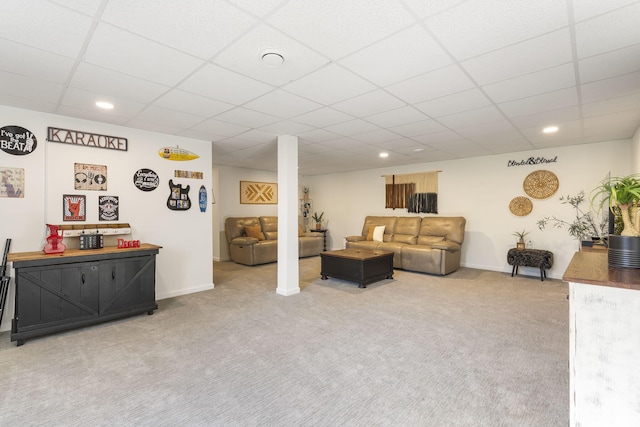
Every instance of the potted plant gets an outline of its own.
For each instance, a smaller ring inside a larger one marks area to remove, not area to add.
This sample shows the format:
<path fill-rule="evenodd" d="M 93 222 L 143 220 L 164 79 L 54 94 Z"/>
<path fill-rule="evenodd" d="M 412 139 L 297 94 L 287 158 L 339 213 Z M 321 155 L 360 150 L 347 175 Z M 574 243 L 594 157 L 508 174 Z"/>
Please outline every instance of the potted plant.
<path fill-rule="evenodd" d="M 316 223 L 316 229 L 319 230 L 322 228 L 322 227 L 321 223 L 323 218 L 324 212 L 323 212 L 319 214 L 316 212 L 315 211 L 312 217 L 312 218 Z"/>
<path fill-rule="evenodd" d="M 621 177 L 613 177 L 603 180 L 592 192 L 592 204 L 600 197 L 599 210 L 608 202 L 609 208 L 613 214 L 621 217 L 623 224 L 623 228 L 619 235 L 615 234 L 609 235 L 609 247 L 608 251 L 609 265 L 613 267 L 619 267 L 640 268 L 640 178 L 638 174 Z"/>
<path fill-rule="evenodd" d="M 512 234 L 520 239 L 518 241 L 516 244 L 516 248 L 520 250 L 525 249 L 525 242 L 524 238 L 530 233 L 524 230 L 521 232 L 517 231 Z"/>
<path fill-rule="evenodd" d="M 574 208 L 575 218 L 571 221 L 566 221 L 553 216 L 543 218 L 537 222 L 539 229 L 543 230 L 550 224 L 557 228 L 567 228 L 569 235 L 577 239 L 580 248 L 582 245 L 582 241 L 588 238 L 591 240 L 602 240 L 606 233 L 608 228 L 608 218 L 600 216 L 596 212 L 590 211 L 585 212 L 581 207 L 585 199 L 585 193 L 582 191 L 574 196 L 569 195 L 560 197 L 561 204 L 567 204 Z"/>

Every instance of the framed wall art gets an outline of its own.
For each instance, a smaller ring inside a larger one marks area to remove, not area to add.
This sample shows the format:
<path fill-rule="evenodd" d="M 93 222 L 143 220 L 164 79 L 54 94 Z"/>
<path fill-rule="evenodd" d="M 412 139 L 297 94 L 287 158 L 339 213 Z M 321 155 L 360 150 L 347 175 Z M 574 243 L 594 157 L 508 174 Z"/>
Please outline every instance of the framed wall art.
<path fill-rule="evenodd" d="M 107 167 L 103 165 L 94 165 L 90 164 L 74 163 L 74 190 L 95 190 L 99 191 L 103 190 L 107 190 Z"/>
<path fill-rule="evenodd" d="M 24 169 L 22 168 L 0 167 L 0 197 L 19 198 L 24 198 Z"/>
<path fill-rule="evenodd" d="M 119 196 L 98 196 L 99 220 L 102 221 L 114 221 L 119 219 Z"/>
<path fill-rule="evenodd" d="M 63 221 L 86 221 L 86 196 L 82 195 L 63 195 Z"/>
<path fill-rule="evenodd" d="M 250 181 L 240 181 L 240 204 L 278 204 L 278 194 L 277 183 L 256 182 Z"/>

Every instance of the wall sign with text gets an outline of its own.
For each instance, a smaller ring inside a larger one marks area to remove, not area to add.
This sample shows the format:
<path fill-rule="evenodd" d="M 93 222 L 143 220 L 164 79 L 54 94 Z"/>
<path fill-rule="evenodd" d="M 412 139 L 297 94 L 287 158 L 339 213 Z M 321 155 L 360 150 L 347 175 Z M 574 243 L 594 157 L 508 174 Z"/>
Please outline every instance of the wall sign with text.
<path fill-rule="evenodd" d="M 37 140 L 34 134 L 28 130 L 19 126 L 5 126 L 0 129 L 0 149 L 8 154 L 17 155 L 27 155 L 32 153 L 37 148 Z"/>
<path fill-rule="evenodd" d="M 123 151 L 128 151 L 128 140 L 125 138 L 73 130 L 50 127 L 48 127 L 47 134 L 47 141 L 68 144 Z"/>

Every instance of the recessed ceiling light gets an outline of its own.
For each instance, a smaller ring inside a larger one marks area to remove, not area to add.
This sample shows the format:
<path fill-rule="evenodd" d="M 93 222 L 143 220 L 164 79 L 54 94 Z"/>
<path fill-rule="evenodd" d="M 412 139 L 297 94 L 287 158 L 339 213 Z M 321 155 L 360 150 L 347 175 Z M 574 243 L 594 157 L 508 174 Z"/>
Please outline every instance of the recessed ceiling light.
<path fill-rule="evenodd" d="M 114 105 L 108 102 L 103 101 L 99 101 L 95 103 L 96 106 L 103 109 L 113 109 L 114 107 Z"/>
<path fill-rule="evenodd" d="M 386 152 L 381 152 L 379 155 L 380 158 L 386 158 L 390 155 Z"/>
<path fill-rule="evenodd" d="M 560 129 L 556 126 L 550 126 L 543 129 L 543 133 L 554 133 L 558 131 Z"/>
<path fill-rule="evenodd" d="M 261 57 L 262 61 L 265 65 L 271 67 L 276 67 L 281 65 L 284 61 L 283 55 L 275 51 L 270 50 L 270 51 L 264 51 Z"/>
<path fill-rule="evenodd" d="M 424 151 L 424 148 L 417 148 L 413 150 L 415 152 L 419 152 Z"/>

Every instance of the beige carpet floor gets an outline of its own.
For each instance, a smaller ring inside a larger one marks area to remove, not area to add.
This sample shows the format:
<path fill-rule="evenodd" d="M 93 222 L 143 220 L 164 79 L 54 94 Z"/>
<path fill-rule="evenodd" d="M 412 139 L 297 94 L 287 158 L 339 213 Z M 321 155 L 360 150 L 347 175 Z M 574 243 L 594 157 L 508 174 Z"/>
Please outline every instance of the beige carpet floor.
<path fill-rule="evenodd" d="M 159 301 L 159 310 L 152 316 L 145 315 L 30 340 L 20 347 L 10 342 L 9 332 L 0 334 L 0 426 L 487 426 L 567 426 L 569 417 L 568 328 L 567 283 L 465 268 L 445 277 L 395 270 L 394 279 L 377 282 L 362 290 L 348 281 L 319 279 L 320 257 L 300 261 L 301 293 L 287 297 L 276 295 L 277 264 L 247 267 L 228 262 L 214 263 L 214 290 Z"/>

